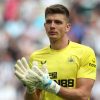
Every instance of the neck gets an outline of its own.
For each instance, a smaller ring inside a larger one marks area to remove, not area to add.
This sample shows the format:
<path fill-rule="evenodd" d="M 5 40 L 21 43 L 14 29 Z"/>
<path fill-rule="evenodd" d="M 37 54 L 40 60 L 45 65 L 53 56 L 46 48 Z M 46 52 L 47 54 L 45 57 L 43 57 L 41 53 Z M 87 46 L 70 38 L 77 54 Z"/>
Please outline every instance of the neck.
<path fill-rule="evenodd" d="M 52 49 L 59 50 L 65 48 L 69 43 L 69 42 L 68 38 L 65 38 L 61 40 L 50 40 L 50 46 Z"/>

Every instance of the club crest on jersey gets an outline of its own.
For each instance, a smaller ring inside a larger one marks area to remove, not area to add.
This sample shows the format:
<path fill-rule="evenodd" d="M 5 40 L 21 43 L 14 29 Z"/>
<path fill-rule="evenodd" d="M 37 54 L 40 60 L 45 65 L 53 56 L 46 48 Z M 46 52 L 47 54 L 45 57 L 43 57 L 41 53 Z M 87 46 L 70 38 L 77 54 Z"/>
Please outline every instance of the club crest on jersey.
<path fill-rule="evenodd" d="M 73 57 L 69 57 L 71 58 L 68 58 L 68 62 L 71 62 L 69 63 L 74 62 L 74 58 Z"/>

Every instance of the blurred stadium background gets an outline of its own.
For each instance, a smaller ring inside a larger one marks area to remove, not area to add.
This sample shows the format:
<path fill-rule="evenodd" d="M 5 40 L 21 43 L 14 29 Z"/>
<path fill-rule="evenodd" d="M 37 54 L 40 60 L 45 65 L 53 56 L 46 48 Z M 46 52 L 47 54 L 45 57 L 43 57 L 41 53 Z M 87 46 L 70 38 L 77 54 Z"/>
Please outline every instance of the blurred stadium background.
<path fill-rule="evenodd" d="M 79 43 L 87 45 L 93 48 L 96 54 L 97 60 L 97 79 L 95 83 L 95 85 L 92 91 L 91 100 L 100 100 L 100 0 L 0 0 L 0 100 L 23 100 L 24 94 L 24 89 L 25 89 L 22 85 L 17 79 L 14 75 L 14 65 L 17 59 L 23 56 L 27 57 L 28 58 L 30 54 L 34 51 L 43 47 L 49 44 L 49 42 L 44 29 L 44 10 L 47 5 L 58 3 L 63 4 L 67 7 L 68 7 L 71 13 L 71 18 L 72 28 L 70 32 L 68 34 L 71 40 Z"/>

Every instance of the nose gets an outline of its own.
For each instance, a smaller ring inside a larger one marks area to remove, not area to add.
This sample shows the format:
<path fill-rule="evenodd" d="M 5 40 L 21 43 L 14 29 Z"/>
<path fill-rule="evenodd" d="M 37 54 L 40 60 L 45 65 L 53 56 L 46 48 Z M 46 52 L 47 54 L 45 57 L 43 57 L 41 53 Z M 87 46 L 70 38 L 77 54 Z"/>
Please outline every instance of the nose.
<path fill-rule="evenodd" d="M 55 24 L 54 21 L 52 21 L 50 27 L 51 28 L 55 28 Z"/>

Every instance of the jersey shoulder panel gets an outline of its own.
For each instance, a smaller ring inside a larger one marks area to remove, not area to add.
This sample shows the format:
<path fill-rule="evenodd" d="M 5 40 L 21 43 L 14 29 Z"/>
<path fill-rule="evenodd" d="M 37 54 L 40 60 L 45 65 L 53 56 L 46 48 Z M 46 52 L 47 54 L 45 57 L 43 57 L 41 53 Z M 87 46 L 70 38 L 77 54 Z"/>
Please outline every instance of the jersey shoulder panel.
<path fill-rule="evenodd" d="M 38 55 L 46 53 L 49 51 L 49 46 L 44 48 L 43 48 L 34 52 L 30 55 L 30 58 L 35 57 L 33 56 Z"/>
<path fill-rule="evenodd" d="M 33 62 L 35 58 L 41 55 L 41 56 L 47 53 L 48 53 L 48 52 L 50 48 L 49 46 L 44 48 L 43 48 L 39 50 L 37 50 L 30 55 L 29 59 L 29 63 L 30 67 L 32 66 L 32 62 Z"/>
<path fill-rule="evenodd" d="M 74 43 L 76 42 L 71 42 L 71 49 L 75 50 L 76 52 L 80 54 L 81 52 L 81 56 L 85 56 L 83 57 L 90 55 L 95 55 L 95 53 L 93 49 L 88 46 L 82 44 Z"/>

